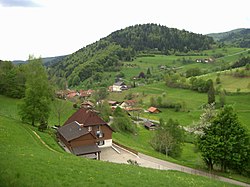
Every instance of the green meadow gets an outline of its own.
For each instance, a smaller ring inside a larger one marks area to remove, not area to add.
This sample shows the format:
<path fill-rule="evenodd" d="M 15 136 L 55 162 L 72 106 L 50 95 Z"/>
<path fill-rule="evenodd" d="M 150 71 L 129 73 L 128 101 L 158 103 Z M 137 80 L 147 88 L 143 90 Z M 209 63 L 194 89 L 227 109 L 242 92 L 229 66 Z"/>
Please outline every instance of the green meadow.
<path fill-rule="evenodd" d="M 191 90 L 174 88 L 170 88 L 166 86 L 163 82 L 142 86 L 130 89 L 121 93 L 110 93 L 109 98 L 112 100 L 116 100 L 120 101 L 125 100 L 125 96 L 131 93 L 135 95 L 134 99 L 143 103 L 139 106 L 146 110 L 150 106 L 150 98 L 156 98 L 160 96 L 165 100 L 173 102 L 184 103 L 186 108 L 185 111 L 176 112 L 172 109 L 160 108 L 162 112 L 158 114 L 140 113 L 139 115 L 143 117 L 155 120 L 159 120 L 161 118 L 167 121 L 170 117 L 179 121 L 181 125 L 185 126 L 189 126 L 198 121 L 199 117 L 202 112 L 202 108 L 207 102 L 207 93 L 199 93 Z M 248 114 L 250 113 L 250 93 L 240 93 L 238 94 L 230 94 L 225 96 L 226 104 L 232 105 L 235 109 L 242 124 L 250 131 L 250 125 L 249 118 Z M 220 96 L 216 95 L 216 101 L 219 102 L 219 97 Z"/>
<path fill-rule="evenodd" d="M 21 123 L 18 119 L 18 114 L 14 110 L 10 113 L 11 109 L 16 109 L 18 104 L 20 104 L 20 100 L 11 99 L 1 96 L 0 101 L 1 105 L 0 126 L 0 186 L 60 186 L 177 186 L 233 186 L 233 185 L 204 177 L 197 176 L 174 171 L 166 171 L 143 168 L 136 166 L 121 164 L 116 164 L 105 162 L 86 159 L 69 154 L 63 151 L 55 141 L 53 131 L 49 130 L 45 133 L 38 132 L 36 128 L 30 126 L 30 125 Z M 37 132 L 43 140 L 50 148 L 46 147 L 37 137 L 33 131 Z"/>
<path fill-rule="evenodd" d="M 250 53 L 249 49 L 229 47 L 225 48 L 218 48 L 211 50 L 205 50 L 197 54 L 202 54 L 202 56 L 191 55 L 193 54 L 183 56 L 169 55 L 168 56 L 164 55 L 155 55 L 151 56 L 139 57 L 135 58 L 133 62 L 124 62 L 124 66 L 121 71 L 125 74 L 125 79 L 130 80 L 131 77 L 138 76 L 140 72 L 146 73 L 148 68 L 150 68 L 152 74 L 164 73 L 164 70 L 159 69 L 160 66 L 165 66 L 171 68 L 175 68 L 177 71 L 182 73 L 191 68 L 200 68 L 201 70 L 210 72 L 213 71 L 217 71 L 224 67 L 229 65 L 236 61 L 241 57 L 249 55 Z M 219 54 L 223 55 L 222 57 L 216 58 L 214 62 L 210 63 L 197 63 L 195 59 L 201 59 L 210 58 Z M 190 62 L 184 64 L 183 60 L 184 58 Z M 136 66 L 131 67 L 131 64 Z"/>

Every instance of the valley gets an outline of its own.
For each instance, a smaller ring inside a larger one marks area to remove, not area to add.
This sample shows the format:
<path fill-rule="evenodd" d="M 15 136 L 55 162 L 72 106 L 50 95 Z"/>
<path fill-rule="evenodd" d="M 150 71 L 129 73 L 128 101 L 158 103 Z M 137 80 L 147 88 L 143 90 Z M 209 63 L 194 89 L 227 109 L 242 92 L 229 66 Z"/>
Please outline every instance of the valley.
<path fill-rule="evenodd" d="M 217 159 L 214 163 L 214 167 L 210 171 L 198 143 L 200 136 L 194 129 L 200 126 L 205 109 L 208 103 L 213 105 L 216 115 L 211 117 L 212 121 L 207 121 L 208 127 L 201 129 L 202 133 L 217 120 L 217 116 L 228 107 L 232 107 L 233 114 L 229 117 L 236 116 L 234 121 L 228 124 L 239 125 L 248 137 L 250 132 L 250 48 L 240 39 L 248 36 L 237 31 L 237 40 L 230 41 L 230 34 L 225 34 L 227 42 L 223 43 L 223 35 L 202 35 L 154 24 L 140 24 L 116 31 L 94 43 L 80 49 L 69 55 L 41 59 L 32 57 L 26 64 L 14 64 L 8 61 L 0 61 L 0 155 L 0 186 L 70 186 L 91 185 L 118 186 L 181 186 L 231 186 L 231 184 L 222 182 L 213 178 L 202 177 L 175 171 L 162 171 L 139 167 L 134 164 L 117 164 L 78 157 L 67 153 L 59 146 L 56 129 L 61 127 L 69 117 L 81 108 L 87 107 L 89 111 L 95 112 L 106 121 L 114 131 L 112 139 L 116 142 L 140 153 L 156 158 L 236 180 L 250 184 L 248 162 L 244 160 L 245 167 L 244 171 L 239 165 L 233 168 L 229 163 L 224 171 Z M 171 122 L 174 133 L 178 134 L 177 129 L 181 129 L 178 154 L 174 155 L 169 154 L 175 141 L 178 137 L 167 133 L 171 130 L 165 132 L 169 138 L 170 146 L 164 145 L 162 150 L 158 150 L 153 145 L 153 138 Z M 155 123 L 155 130 L 151 130 L 144 125 L 147 120 Z M 246 138 L 245 155 L 249 155 L 249 139 Z M 156 112 L 149 110 L 153 107 Z M 241 156 L 230 160 L 234 161 Z M 237 155 L 240 151 L 232 153 Z M 37 180 L 32 180 L 35 175 Z"/>

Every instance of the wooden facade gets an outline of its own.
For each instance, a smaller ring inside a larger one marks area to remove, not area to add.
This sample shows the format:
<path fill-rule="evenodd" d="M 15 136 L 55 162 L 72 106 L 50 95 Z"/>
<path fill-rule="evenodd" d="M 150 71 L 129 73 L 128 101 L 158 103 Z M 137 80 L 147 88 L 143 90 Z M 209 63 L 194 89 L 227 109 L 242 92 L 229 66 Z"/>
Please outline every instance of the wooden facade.
<path fill-rule="evenodd" d="M 74 154 L 78 155 L 82 155 L 95 154 L 99 159 L 101 150 L 97 147 L 106 147 L 112 145 L 112 135 L 113 131 L 111 127 L 98 116 L 98 114 L 91 110 L 81 108 L 68 119 L 63 126 L 58 128 L 58 139 Z"/>

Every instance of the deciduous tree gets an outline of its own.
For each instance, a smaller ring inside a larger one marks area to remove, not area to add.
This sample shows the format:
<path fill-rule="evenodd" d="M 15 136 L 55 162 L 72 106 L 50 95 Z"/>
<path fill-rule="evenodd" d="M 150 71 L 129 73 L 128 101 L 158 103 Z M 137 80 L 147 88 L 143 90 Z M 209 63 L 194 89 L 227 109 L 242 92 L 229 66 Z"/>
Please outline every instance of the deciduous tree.
<path fill-rule="evenodd" d="M 182 149 L 182 145 L 184 141 L 184 132 L 182 128 L 180 126 L 178 122 L 171 119 L 166 123 L 161 119 L 160 122 L 160 124 L 153 138 L 152 137 L 151 144 L 152 146 L 155 150 L 170 156 L 175 157 L 180 156 Z"/>
<path fill-rule="evenodd" d="M 41 122 L 45 125 L 49 117 L 52 94 L 51 88 L 48 81 L 47 73 L 44 67 L 43 67 L 41 58 L 37 59 L 30 55 L 29 60 L 29 61 L 26 67 L 26 82 L 25 87 L 26 85 L 25 95 L 23 103 L 20 108 L 20 112 L 21 118 L 24 121 L 32 124 L 33 126 L 37 122 Z"/>
<path fill-rule="evenodd" d="M 226 106 L 221 109 L 215 118 L 212 122 L 210 126 L 204 129 L 204 134 L 199 137 L 198 144 L 202 154 L 202 156 L 210 170 L 215 164 L 220 166 L 222 171 L 224 171 L 229 168 L 236 170 L 240 172 L 244 171 L 250 160 L 250 147 L 249 136 L 246 131 L 242 126 L 239 121 L 237 115 L 231 106 Z"/>

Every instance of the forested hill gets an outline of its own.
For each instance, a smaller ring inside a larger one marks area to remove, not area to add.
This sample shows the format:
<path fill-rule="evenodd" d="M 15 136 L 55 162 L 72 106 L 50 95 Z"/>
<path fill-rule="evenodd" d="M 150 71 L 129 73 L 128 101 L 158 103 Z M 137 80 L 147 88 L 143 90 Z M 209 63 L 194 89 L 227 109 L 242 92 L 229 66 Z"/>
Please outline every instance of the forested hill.
<path fill-rule="evenodd" d="M 53 64 L 49 69 L 50 75 L 59 78 L 57 83 L 65 83 L 66 80 L 70 86 L 78 85 L 79 83 L 93 76 L 97 73 L 101 73 L 105 71 L 119 71 L 122 60 L 131 60 L 138 54 L 146 53 L 171 54 L 177 52 L 187 52 L 193 50 L 199 51 L 200 50 L 209 49 L 214 42 L 212 37 L 176 29 L 154 24 L 145 24 L 143 25 L 137 25 L 128 27 L 112 33 L 108 36 L 69 55 L 58 62 Z"/>
<path fill-rule="evenodd" d="M 218 42 L 227 44 L 232 45 L 236 47 L 250 48 L 250 29 L 237 29 L 227 32 L 220 33 L 208 34 L 208 36 L 210 36 L 214 38 L 214 40 L 218 41 Z"/>

